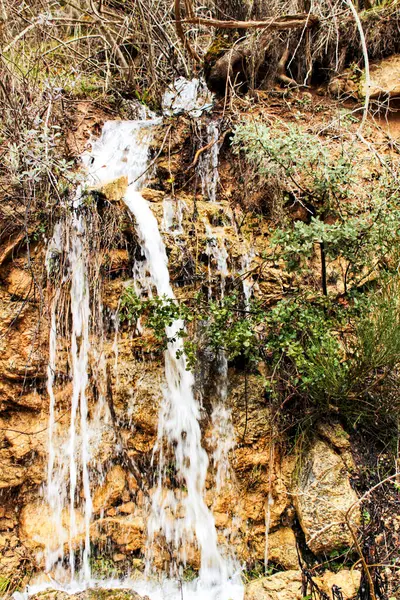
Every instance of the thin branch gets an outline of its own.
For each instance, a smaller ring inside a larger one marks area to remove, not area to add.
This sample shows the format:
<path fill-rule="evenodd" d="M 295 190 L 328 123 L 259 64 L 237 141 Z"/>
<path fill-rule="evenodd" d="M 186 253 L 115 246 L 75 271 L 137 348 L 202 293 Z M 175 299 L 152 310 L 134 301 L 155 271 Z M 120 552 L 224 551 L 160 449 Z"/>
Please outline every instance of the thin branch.
<path fill-rule="evenodd" d="M 180 0 L 174 0 L 175 20 L 175 24 L 177 33 L 182 42 L 184 46 L 195 61 L 201 63 L 202 59 L 200 57 L 192 47 L 185 35 L 182 25 L 181 10 L 180 4 Z"/>
<path fill-rule="evenodd" d="M 183 19 L 180 19 L 180 23 L 184 23 L 208 26 L 225 29 L 248 29 L 253 28 L 263 29 L 268 28 L 280 30 L 293 29 L 303 27 L 309 28 L 314 26 L 319 22 L 319 18 L 315 15 L 302 14 L 291 15 L 282 17 L 276 19 L 272 18 L 264 21 L 226 21 L 210 18 L 195 17 Z M 179 0 L 174 1 L 179 4 Z"/>

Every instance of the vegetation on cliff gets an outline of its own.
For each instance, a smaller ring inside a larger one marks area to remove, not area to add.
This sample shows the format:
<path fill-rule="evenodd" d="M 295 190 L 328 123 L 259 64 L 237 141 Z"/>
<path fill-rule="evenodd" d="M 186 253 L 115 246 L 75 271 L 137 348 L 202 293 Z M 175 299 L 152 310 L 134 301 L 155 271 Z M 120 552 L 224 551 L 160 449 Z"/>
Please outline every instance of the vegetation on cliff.
<path fill-rule="evenodd" d="M 98 0 L 13 2 L 1 2 L 0 57 L 0 270 L 3 354 L 0 371 L 2 455 L 1 547 L 4 551 L 0 591 L 11 593 L 37 549 L 19 510 L 38 498 L 44 475 L 46 425 L 40 420 L 47 411 L 46 373 L 49 300 L 54 291 L 68 289 L 68 266 L 62 251 L 47 255 L 48 273 L 45 268 L 46 245 L 56 220 L 71 212 L 71 200 L 81 179 L 79 158 L 90 136 L 98 134 L 104 119 L 137 118 L 140 106 L 159 111 L 164 88 L 178 76 L 205 76 L 218 95 L 213 112 L 194 121 L 185 115 L 169 116 L 155 138 L 146 192 L 161 223 L 162 199 L 184 208 L 185 233 L 182 242 L 169 231 L 165 235 L 177 301 L 156 296 L 139 299 L 130 281 L 132 266 L 140 251 L 132 223 L 120 202 L 126 180 L 113 199 L 106 190 L 88 190 L 80 212 L 90 217 L 91 228 L 86 242 L 91 261 L 88 271 L 97 306 L 93 317 L 106 331 L 107 385 L 96 379 L 99 357 L 93 356 L 91 401 L 106 394 L 112 415 L 110 428 L 118 429 L 117 457 L 103 459 L 102 468 L 137 465 L 134 482 L 124 476 L 121 491 L 103 507 L 116 529 L 109 544 L 125 568 L 131 553 L 140 564 L 142 537 L 127 549 L 121 516 L 139 505 L 144 486 L 137 474 L 148 467 L 156 434 L 154 405 L 160 401 L 154 389 L 161 355 L 169 340 L 165 329 L 179 318 L 187 363 L 206 390 L 205 406 L 218 391 L 218 363 L 223 355 L 232 374 L 231 393 L 238 446 L 235 458 L 244 501 L 243 557 L 249 579 L 261 572 L 266 509 L 275 493 L 271 522 L 279 550 L 281 530 L 289 551 L 275 554 L 271 569 L 287 568 L 297 546 L 313 575 L 327 566 L 363 565 L 362 600 L 387 597 L 381 574 L 385 568 L 398 569 L 398 521 L 399 422 L 400 310 L 399 302 L 400 216 L 398 141 L 381 116 L 397 107 L 385 88 L 371 107 L 362 94 L 368 73 L 360 39 L 360 22 L 371 61 L 400 51 L 398 3 L 334 3 L 318 0 L 309 5 L 283 1 L 242 3 L 233 0 L 199 5 L 146 1 Z M 316 517 L 309 508 L 291 506 L 296 484 L 310 494 L 309 472 L 324 472 L 323 455 L 334 477 L 329 485 L 343 489 L 353 503 L 349 472 L 362 504 L 358 526 L 349 525 L 344 549 L 335 537 L 333 550 L 305 537 Z M 220 155 L 218 195 L 221 206 L 207 202 L 200 184 L 202 159 L 217 145 Z M 61 424 L 68 409 L 69 364 L 62 347 L 65 368 L 56 373 Z M 229 274 L 220 272 L 210 258 L 210 234 L 230 252 Z M 122 383 L 111 374 L 115 345 L 123 361 Z M 281 481 L 272 462 L 282 456 L 292 482 Z M 219 120 L 219 139 L 206 138 L 209 119 Z M 250 245 L 257 257 L 245 270 L 240 259 Z M 102 530 L 94 542 L 100 563 L 105 546 Z M 167 469 L 171 485 L 183 486 L 170 463 Z M 226 526 L 227 507 L 216 510 L 221 530 Z M 137 405 L 143 379 L 144 412 L 136 415 Z M 247 279 L 254 283 L 251 301 L 242 291 Z M 122 340 L 113 337 L 117 312 Z M 139 318 L 145 333 L 139 341 L 135 327 Z M 347 68 L 346 87 L 330 81 L 334 77 L 342 81 Z M 297 465 L 289 465 L 293 448 Z M 71 318 L 66 298 L 65 321 Z M 132 434 L 133 413 L 138 422 Z"/>

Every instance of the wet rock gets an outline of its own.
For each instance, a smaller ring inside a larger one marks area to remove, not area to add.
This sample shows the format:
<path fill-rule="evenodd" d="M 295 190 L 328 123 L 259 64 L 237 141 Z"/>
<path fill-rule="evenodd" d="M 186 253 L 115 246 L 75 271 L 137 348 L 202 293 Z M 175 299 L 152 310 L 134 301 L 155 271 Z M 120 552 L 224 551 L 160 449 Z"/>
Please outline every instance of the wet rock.
<path fill-rule="evenodd" d="M 300 523 L 306 537 L 307 544 L 314 553 L 330 552 L 351 545 L 352 541 L 351 533 L 345 523 L 345 515 L 347 511 L 357 500 L 357 495 L 350 485 L 349 473 L 343 460 L 326 442 L 318 440 L 305 457 L 299 476 L 298 487 L 295 504 Z M 360 520 L 360 513 L 358 505 L 352 512 L 351 519 L 355 526 Z"/>
<path fill-rule="evenodd" d="M 90 533 L 99 539 L 112 540 L 118 546 L 122 547 L 127 551 L 136 551 L 141 550 L 144 544 L 144 530 L 145 528 L 143 518 L 130 516 L 128 517 L 109 517 L 99 520 L 92 524 Z"/>
<path fill-rule="evenodd" d="M 290 570 L 283 572 L 277 573 L 269 577 L 262 578 L 248 584 L 245 591 L 245 600 L 301 600 L 303 596 L 302 593 L 302 579 L 301 572 L 296 570 Z"/>
<path fill-rule="evenodd" d="M 24 546 L 31 550 L 41 550 L 47 546 L 55 549 L 68 542 L 70 520 L 68 511 L 64 510 L 62 514 L 61 525 L 55 522 L 55 518 L 52 514 L 49 508 L 41 503 L 32 503 L 24 506 L 20 513 L 19 524 L 19 536 Z M 84 521 L 82 515 L 77 511 L 75 511 L 76 523 L 76 527 L 78 534 L 76 542 L 79 543 L 79 537 L 84 530 Z"/>
<path fill-rule="evenodd" d="M 151 202 L 158 202 L 162 201 L 165 195 L 165 192 L 158 190 L 148 188 L 144 188 L 140 191 L 144 199 Z"/>
<path fill-rule="evenodd" d="M 18 486 L 26 481 L 37 485 L 43 481 L 47 436 L 46 431 L 47 421 L 46 416 L 31 412 L 5 414 L 3 418 L 0 417 L 0 443 L 3 447 L 0 451 L 0 488 L 9 488 Z"/>
<path fill-rule="evenodd" d="M 108 509 L 120 499 L 125 488 L 126 482 L 126 474 L 120 465 L 114 465 L 107 474 L 103 485 L 97 489 L 93 497 L 93 508 L 94 512 Z"/>
<path fill-rule="evenodd" d="M 135 510 L 135 503 L 130 501 L 119 506 L 118 508 L 120 513 L 125 514 L 132 514 Z"/>
<path fill-rule="evenodd" d="M 102 186 L 99 190 L 102 195 L 111 202 L 120 202 L 124 197 L 127 189 L 128 183 L 128 179 L 125 175 L 119 178 Z"/>

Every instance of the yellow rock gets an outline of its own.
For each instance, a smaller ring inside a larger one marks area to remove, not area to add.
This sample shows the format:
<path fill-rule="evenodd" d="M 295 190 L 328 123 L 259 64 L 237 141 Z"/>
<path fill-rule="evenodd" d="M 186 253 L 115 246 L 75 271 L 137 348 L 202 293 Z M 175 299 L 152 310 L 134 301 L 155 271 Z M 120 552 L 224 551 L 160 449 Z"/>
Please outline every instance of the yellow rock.
<path fill-rule="evenodd" d="M 275 564 L 279 565 L 284 568 L 290 570 L 294 570 L 299 567 L 296 545 L 296 539 L 293 530 L 289 527 L 284 527 L 268 535 L 268 560 Z"/>
<path fill-rule="evenodd" d="M 125 488 L 126 482 L 126 474 L 120 465 L 114 465 L 107 474 L 103 485 L 97 489 L 93 497 L 93 511 L 98 512 L 103 509 L 104 510 L 108 509 L 120 499 Z"/>
<path fill-rule="evenodd" d="M 111 202 L 118 202 L 122 200 L 126 192 L 128 184 L 128 180 L 127 176 L 123 176 L 119 178 L 102 186 L 99 191 Z"/>

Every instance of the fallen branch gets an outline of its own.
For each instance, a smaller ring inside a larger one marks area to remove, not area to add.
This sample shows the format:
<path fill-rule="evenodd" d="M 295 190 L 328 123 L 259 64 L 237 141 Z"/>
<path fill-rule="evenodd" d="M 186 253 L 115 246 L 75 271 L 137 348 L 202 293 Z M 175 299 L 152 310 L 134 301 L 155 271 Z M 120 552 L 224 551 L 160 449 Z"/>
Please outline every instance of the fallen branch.
<path fill-rule="evenodd" d="M 284 16 L 277 19 L 272 18 L 264 21 L 236 21 L 232 20 L 228 21 L 198 17 L 191 17 L 184 19 L 179 19 L 180 24 L 183 23 L 200 25 L 226 29 L 246 29 L 255 28 L 262 29 L 267 28 L 281 30 L 300 28 L 304 27 L 309 28 L 313 27 L 319 22 L 319 18 L 315 15 L 302 14 Z M 180 4 L 180 0 L 175 0 L 175 5 Z"/>

